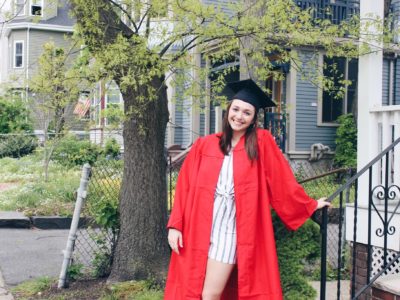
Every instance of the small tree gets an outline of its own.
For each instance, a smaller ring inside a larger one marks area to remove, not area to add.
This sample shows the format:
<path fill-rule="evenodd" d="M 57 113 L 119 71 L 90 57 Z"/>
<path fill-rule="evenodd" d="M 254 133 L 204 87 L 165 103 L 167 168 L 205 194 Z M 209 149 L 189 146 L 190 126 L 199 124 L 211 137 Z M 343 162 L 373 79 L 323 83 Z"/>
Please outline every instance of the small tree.
<path fill-rule="evenodd" d="M 43 46 L 43 54 L 39 57 L 37 73 L 33 77 L 30 82 L 30 88 L 33 93 L 32 100 L 36 119 L 44 135 L 43 160 L 45 180 L 48 181 L 48 167 L 55 147 L 68 128 L 67 119 L 67 108 L 77 101 L 81 90 L 84 88 L 84 83 L 80 68 L 75 67 L 72 63 L 71 50 L 67 54 L 64 49 L 56 47 L 51 41 Z"/>

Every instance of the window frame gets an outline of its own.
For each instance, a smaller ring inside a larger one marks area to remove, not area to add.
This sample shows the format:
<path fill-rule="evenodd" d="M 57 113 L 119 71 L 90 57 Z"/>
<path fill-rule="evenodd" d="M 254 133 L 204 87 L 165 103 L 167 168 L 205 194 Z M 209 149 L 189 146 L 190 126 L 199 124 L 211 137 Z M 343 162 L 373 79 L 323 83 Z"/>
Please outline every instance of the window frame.
<path fill-rule="evenodd" d="M 43 0 L 30 0 L 29 3 L 29 15 L 31 16 L 42 17 L 43 15 Z M 40 6 L 40 14 L 32 14 L 32 7 L 35 6 L 39 7 Z M 40 5 L 39 4 L 35 4 L 32 2 L 40 2 Z"/>
<path fill-rule="evenodd" d="M 25 16 L 26 14 L 26 0 L 14 0 L 13 2 L 14 12 L 16 16 Z M 19 11 L 19 7 L 22 7 L 21 11 L 20 9 Z M 19 3 L 20 2 L 22 3 Z"/>
<path fill-rule="evenodd" d="M 317 126 L 326 127 L 338 127 L 340 123 L 334 122 L 323 122 L 322 118 L 323 116 L 323 88 L 321 84 L 318 89 L 318 99 L 317 122 Z M 348 89 L 346 86 L 346 89 L 344 97 L 342 100 L 342 115 L 348 113 Z M 325 52 L 321 53 L 320 52 L 318 66 L 321 74 L 323 74 L 324 57 L 327 56 Z M 345 69 L 344 74 L 345 80 L 348 80 L 349 72 L 349 58 L 345 58 Z"/>
<path fill-rule="evenodd" d="M 113 82 L 109 84 L 108 84 L 106 88 L 106 91 L 104 97 L 104 109 L 107 109 L 109 106 L 109 104 L 116 105 L 118 105 L 123 109 L 122 104 L 123 106 L 123 99 L 122 94 L 117 85 Z M 111 102 L 109 103 L 109 91 L 118 91 L 119 97 L 119 101 L 118 103 L 114 102 Z M 108 119 L 106 116 L 104 119 L 104 125 L 107 126 L 109 125 Z"/>
<path fill-rule="evenodd" d="M 24 49 L 25 41 L 23 40 L 15 40 L 13 43 L 13 68 L 16 69 L 23 69 L 24 67 L 25 60 L 24 57 Z M 20 43 L 22 44 L 22 50 L 21 57 L 22 59 L 21 66 L 18 66 L 16 65 L 17 61 L 17 44 Z"/>

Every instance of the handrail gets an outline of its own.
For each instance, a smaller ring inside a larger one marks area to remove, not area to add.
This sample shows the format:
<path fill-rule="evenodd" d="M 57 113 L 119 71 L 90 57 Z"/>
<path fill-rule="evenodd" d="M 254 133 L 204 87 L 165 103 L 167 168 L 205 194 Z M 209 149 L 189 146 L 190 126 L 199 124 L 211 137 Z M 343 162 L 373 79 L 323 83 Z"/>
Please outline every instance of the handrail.
<path fill-rule="evenodd" d="M 307 178 L 303 180 L 298 181 L 299 184 L 301 184 L 318 179 L 322 178 L 326 176 L 333 175 L 333 174 L 346 172 L 352 170 L 354 170 L 354 168 L 337 168 L 339 169 L 335 169 L 322 174 Z"/>
<path fill-rule="evenodd" d="M 371 161 L 353 176 L 348 180 L 341 187 L 328 197 L 326 201 L 331 202 L 342 192 L 350 186 L 356 180 L 362 175 L 372 166 L 391 150 L 398 144 L 400 143 L 400 138 L 399 136 L 392 144 L 387 147 Z"/>

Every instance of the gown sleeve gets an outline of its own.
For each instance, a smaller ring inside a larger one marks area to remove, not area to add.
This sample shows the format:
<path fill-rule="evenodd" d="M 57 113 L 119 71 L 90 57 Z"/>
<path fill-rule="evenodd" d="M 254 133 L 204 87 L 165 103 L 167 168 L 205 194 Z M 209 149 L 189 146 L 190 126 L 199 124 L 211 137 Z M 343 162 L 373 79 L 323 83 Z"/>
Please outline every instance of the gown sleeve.
<path fill-rule="evenodd" d="M 186 198 L 189 192 L 190 183 L 194 167 L 196 164 L 196 159 L 198 159 L 199 153 L 199 146 L 201 138 L 198 138 L 192 146 L 182 165 L 181 169 L 180 169 L 175 189 L 174 201 L 169 220 L 167 224 L 167 228 L 173 228 L 178 230 L 182 232 L 183 222 L 183 214 L 185 207 Z"/>
<path fill-rule="evenodd" d="M 288 229 L 295 230 L 301 226 L 313 213 L 316 209 L 317 205 L 317 201 L 308 196 L 301 185 L 297 183 L 296 179 L 287 161 L 278 147 L 272 135 L 267 131 L 263 129 L 264 133 L 262 136 L 264 149 L 262 158 L 264 166 L 264 170 L 267 183 L 267 190 L 271 205 Z"/>

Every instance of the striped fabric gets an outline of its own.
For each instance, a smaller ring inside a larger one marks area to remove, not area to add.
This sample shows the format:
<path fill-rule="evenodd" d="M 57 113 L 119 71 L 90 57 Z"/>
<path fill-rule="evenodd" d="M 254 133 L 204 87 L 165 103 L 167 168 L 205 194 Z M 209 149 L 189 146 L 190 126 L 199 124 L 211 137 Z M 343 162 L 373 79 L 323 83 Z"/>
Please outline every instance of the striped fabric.
<path fill-rule="evenodd" d="M 222 167 L 220 172 L 215 194 L 213 213 L 213 220 L 208 257 L 215 260 L 223 263 L 234 264 L 236 263 L 236 210 L 234 196 L 233 167 L 233 155 L 232 152 L 225 156 Z"/>

